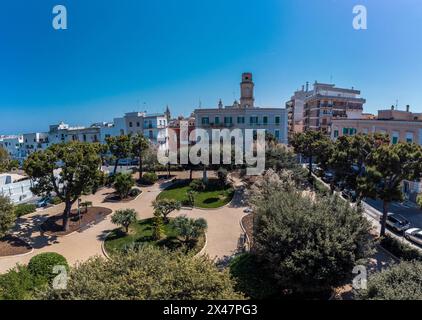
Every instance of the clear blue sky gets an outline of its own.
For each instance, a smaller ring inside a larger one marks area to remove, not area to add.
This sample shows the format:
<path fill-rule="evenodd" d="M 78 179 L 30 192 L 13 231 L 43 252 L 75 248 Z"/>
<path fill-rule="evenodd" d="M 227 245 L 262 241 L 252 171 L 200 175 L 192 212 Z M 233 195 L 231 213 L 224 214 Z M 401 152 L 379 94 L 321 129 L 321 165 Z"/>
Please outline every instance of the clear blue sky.
<path fill-rule="evenodd" d="M 174 115 L 191 113 L 201 99 L 203 106 L 216 106 L 220 97 L 227 105 L 239 96 L 240 74 L 244 71 L 253 71 L 256 84 L 257 105 L 282 107 L 294 91 L 307 81 L 335 82 L 339 86 L 359 88 L 367 100 L 366 111 L 375 112 L 378 108 L 389 106 L 399 99 L 399 105 L 410 104 L 414 110 L 422 112 L 422 2 L 418 0 L 151 0 L 54 0 L 24 1 L 2 0 L 0 7 L 0 134 L 45 131 L 50 124 L 63 120 L 71 124 L 87 125 L 97 121 L 109 121 L 129 111 L 146 109 L 150 112 L 162 111 L 168 103 Z M 355 31 L 352 27 L 352 7 L 357 4 L 365 4 L 368 9 L 368 31 Z M 57 4 L 65 4 L 68 10 L 68 31 L 55 31 L 52 27 L 52 7 Z"/>

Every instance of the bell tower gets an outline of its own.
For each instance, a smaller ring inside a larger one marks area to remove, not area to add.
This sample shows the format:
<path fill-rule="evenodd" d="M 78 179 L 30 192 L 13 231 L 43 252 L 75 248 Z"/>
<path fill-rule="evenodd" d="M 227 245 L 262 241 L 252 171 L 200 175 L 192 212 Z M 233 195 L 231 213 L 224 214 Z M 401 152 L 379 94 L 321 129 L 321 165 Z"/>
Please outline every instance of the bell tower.
<path fill-rule="evenodd" d="M 243 73 L 242 75 L 241 90 L 240 107 L 243 108 L 253 108 L 254 106 L 254 85 L 252 77 L 252 73 Z"/>

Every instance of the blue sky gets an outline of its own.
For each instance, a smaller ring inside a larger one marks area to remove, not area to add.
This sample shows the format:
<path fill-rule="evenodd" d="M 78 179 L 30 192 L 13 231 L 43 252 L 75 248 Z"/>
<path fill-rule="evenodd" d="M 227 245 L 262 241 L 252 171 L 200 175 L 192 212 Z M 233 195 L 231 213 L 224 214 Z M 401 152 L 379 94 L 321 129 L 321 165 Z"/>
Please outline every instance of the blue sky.
<path fill-rule="evenodd" d="M 203 106 L 215 107 L 221 97 L 226 105 L 239 96 L 240 75 L 244 70 L 253 72 L 256 85 L 256 100 L 258 105 L 282 107 L 294 91 L 307 81 L 333 82 L 340 86 L 359 88 L 367 100 L 366 111 L 373 112 L 382 107 L 390 106 L 398 99 L 401 106 L 410 104 L 413 110 L 422 112 L 422 40 L 422 2 L 418 0 L 151 0 L 57 0 L 21 1 L 3 0 L 0 6 L 0 134 L 7 134 L 48 130 L 48 125 L 63 120 L 71 124 L 87 125 L 99 121 L 109 121 L 127 112 L 136 110 L 163 111 L 168 103 L 174 115 L 182 114 L 187 115 L 202 101 Z M 357 31 L 352 28 L 352 7 L 358 3 L 368 7 L 368 31 Z M 68 30 L 58 32 L 52 28 L 52 7 L 58 4 L 66 5 L 68 12 Z"/>

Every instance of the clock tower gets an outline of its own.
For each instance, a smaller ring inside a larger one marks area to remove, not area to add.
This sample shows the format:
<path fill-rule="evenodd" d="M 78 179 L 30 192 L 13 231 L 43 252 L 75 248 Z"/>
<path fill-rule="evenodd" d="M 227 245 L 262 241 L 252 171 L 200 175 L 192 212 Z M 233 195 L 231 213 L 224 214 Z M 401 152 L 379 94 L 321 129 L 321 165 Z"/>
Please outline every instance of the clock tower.
<path fill-rule="evenodd" d="M 243 73 L 242 76 L 241 88 L 241 92 L 240 107 L 243 108 L 253 108 L 254 106 L 254 84 L 252 80 L 252 73 Z"/>

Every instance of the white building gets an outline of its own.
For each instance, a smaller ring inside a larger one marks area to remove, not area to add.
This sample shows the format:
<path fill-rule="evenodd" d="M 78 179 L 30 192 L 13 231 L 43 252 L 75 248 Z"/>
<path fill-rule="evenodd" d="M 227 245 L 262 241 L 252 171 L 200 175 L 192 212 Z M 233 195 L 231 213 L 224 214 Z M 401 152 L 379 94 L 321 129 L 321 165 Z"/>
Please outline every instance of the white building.
<path fill-rule="evenodd" d="M 247 129 L 265 129 L 267 133 L 272 134 L 279 142 L 287 144 L 288 126 L 288 119 L 287 110 L 283 108 L 257 107 L 254 104 L 255 100 L 254 95 L 254 84 L 251 73 L 246 73 L 242 74 L 241 93 L 240 103 L 235 101 L 233 105 L 224 107 L 221 99 L 217 108 L 197 109 L 194 112 L 196 120 L 196 128 L 201 128 L 211 132 L 212 129 L 242 129 L 243 131 Z"/>
<path fill-rule="evenodd" d="M 0 195 L 6 196 L 10 198 L 12 202 L 16 204 L 19 203 L 24 202 L 31 199 L 33 195 L 30 189 L 31 185 L 31 181 L 23 176 L 15 174 L 0 174 Z"/>
<path fill-rule="evenodd" d="M 22 149 L 23 145 L 23 136 L 19 135 L 14 135 L 12 136 L 1 136 L 0 139 L 0 147 L 1 147 L 6 150 L 10 157 L 14 159 L 20 160 L 24 158 L 24 153 Z"/>

